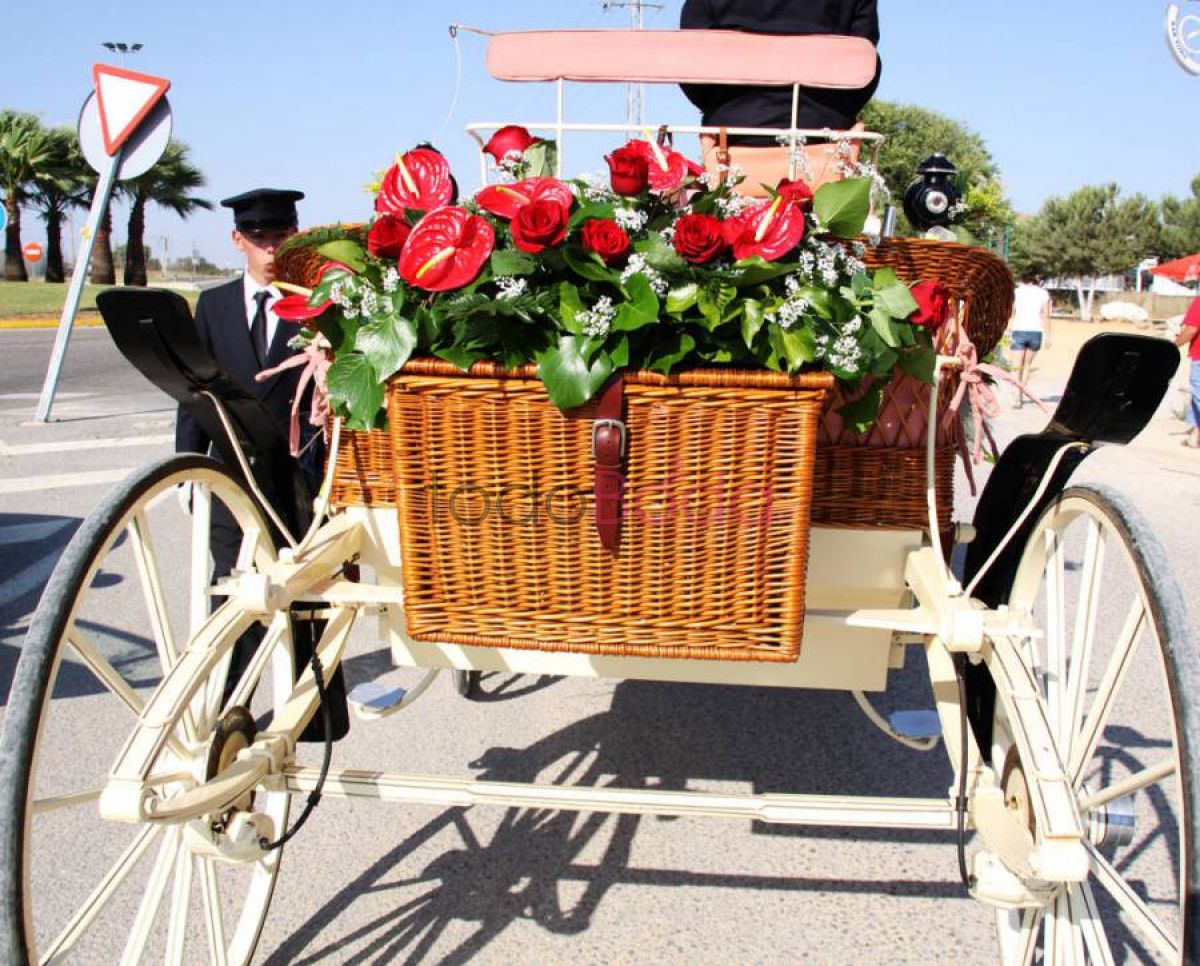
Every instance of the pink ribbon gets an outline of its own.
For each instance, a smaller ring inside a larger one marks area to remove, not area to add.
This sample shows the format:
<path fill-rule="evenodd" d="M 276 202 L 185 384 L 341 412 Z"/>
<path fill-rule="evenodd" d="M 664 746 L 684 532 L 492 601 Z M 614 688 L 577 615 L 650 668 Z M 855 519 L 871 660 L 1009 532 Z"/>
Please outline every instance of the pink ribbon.
<path fill-rule="evenodd" d="M 978 463 L 982 460 L 984 437 L 990 446 L 994 458 L 999 458 L 999 450 L 987 421 L 1000 415 L 1000 404 L 991 386 L 985 381 L 984 376 L 989 376 L 999 382 L 1005 382 L 1015 387 L 1021 395 L 1026 396 L 1049 415 L 1049 408 L 1017 378 L 1007 371 L 995 365 L 979 362 L 976 348 L 964 330 L 959 328 L 955 355 L 961 363 L 959 384 L 942 419 L 942 430 L 952 429 L 972 493 L 977 493 L 971 462 Z M 952 425 L 957 419 L 964 397 L 970 401 L 973 427 L 974 451 L 969 454 L 961 427 Z"/>
<path fill-rule="evenodd" d="M 293 458 L 300 453 L 300 436 L 299 411 L 301 399 L 310 381 L 313 385 L 312 401 L 309 419 L 310 425 L 325 429 L 330 413 L 327 379 L 327 373 L 332 361 L 328 351 L 329 345 L 323 338 L 318 337 L 304 348 L 275 367 L 261 371 L 255 377 L 257 381 L 262 382 L 287 370 L 303 366 L 292 402 L 289 425 L 289 449 Z"/>

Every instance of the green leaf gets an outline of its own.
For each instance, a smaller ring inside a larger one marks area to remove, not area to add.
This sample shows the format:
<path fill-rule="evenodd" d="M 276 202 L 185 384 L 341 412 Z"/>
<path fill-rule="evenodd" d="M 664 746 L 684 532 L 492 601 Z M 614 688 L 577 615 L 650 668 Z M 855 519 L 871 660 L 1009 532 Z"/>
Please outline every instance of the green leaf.
<path fill-rule="evenodd" d="M 765 321 L 764 309 L 761 302 L 754 299 L 745 299 L 744 304 L 744 310 L 741 323 L 742 338 L 747 348 L 753 348 L 754 340 Z"/>
<path fill-rule="evenodd" d="M 659 300 L 645 276 L 636 273 L 622 286 L 629 300 L 618 306 L 612 325 L 613 330 L 620 331 L 634 330 L 659 320 Z"/>
<path fill-rule="evenodd" d="M 737 285 L 744 287 L 752 287 L 785 275 L 795 273 L 797 269 L 796 263 L 769 262 L 759 256 L 755 255 L 737 262 L 733 266 L 735 271 Z"/>
<path fill-rule="evenodd" d="M 899 283 L 878 289 L 875 296 L 875 306 L 884 309 L 891 317 L 898 319 L 906 319 L 919 308 L 907 285 Z"/>
<path fill-rule="evenodd" d="M 883 342 L 888 346 L 894 348 L 899 345 L 899 341 L 893 320 L 889 313 L 876 305 L 868 315 L 873 329 Z"/>
<path fill-rule="evenodd" d="M 668 292 L 666 303 L 666 311 L 672 315 L 679 316 L 689 308 L 696 304 L 699 290 L 698 284 L 694 282 L 685 282 L 673 286 Z"/>
<path fill-rule="evenodd" d="M 492 357 L 487 349 L 479 347 L 469 347 L 456 344 L 447 347 L 434 350 L 433 355 L 446 361 L 465 372 L 475 362 Z"/>
<path fill-rule="evenodd" d="M 355 350 L 361 352 L 381 380 L 388 378 L 407 362 L 417 343 L 416 326 L 411 320 L 387 316 L 373 319 L 359 329 L 355 342 Z"/>
<path fill-rule="evenodd" d="M 851 281 L 851 286 L 855 296 L 861 298 L 871 287 L 871 281 L 868 275 L 864 272 L 856 272 Z"/>
<path fill-rule="evenodd" d="M 521 276 L 532 274 L 536 270 L 537 264 L 532 254 L 515 249 L 496 249 L 491 255 L 490 262 L 493 275 L 498 277 Z"/>
<path fill-rule="evenodd" d="M 630 351 L 630 340 L 628 336 L 622 336 L 617 345 L 609 354 L 609 357 L 614 369 L 624 368 L 629 365 Z"/>
<path fill-rule="evenodd" d="M 568 247 L 563 247 L 562 253 L 570 270 L 580 277 L 595 281 L 619 283 L 619 273 L 605 266 L 603 262 L 597 254 L 583 251 Z"/>
<path fill-rule="evenodd" d="M 354 352 L 338 355 L 328 372 L 327 381 L 330 398 L 348 410 L 350 428 L 367 429 L 373 427 L 384 400 L 384 387 L 377 373 L 362 354 Z"/>
<path fill-rule="evenodd" d="M 817 189 L 814 198 L 814 212 L 822 229 L 842 238 L 852 238 L 861 234 L 869 211 L 871 181 L 867 178 L 856 178 L 841 181 L 829 182 Z"/>
<path fill-rule="evenodd" d="M 673 333 L 665 339 L 660 340 L 652 352 L 646 368 L 669 375 L 673 367 L 685 359 L 695 347 L 695 340 L 691 335 L 685 333 Z"/>
<path fill-rule="evenodd" d="M 546 388 L 551 402 L 560 409 L 571 409 L 584 404 L 601 388 L 611 374 L 613 366 L 609 358 L 603 353 L 589 366 L 582 355 L 579 342 L 574 335 L 561 336 L 557 347 L 538 354 L 538 374 Z"/>
<path fill-rule="evenodd" d="M 893 268 L 884 266 L 877 270 L 873 277 L 873 287 L 878 290 L 901 283 Z"/>
<path fill-rule="evenodd" d="M 874 423 L 878 415 L 886 380 L 876 380 L 863 394 L 860 398 L 844 405 L 838 411 L 848 425 L 854 432 L 861 433 L 866 432 Z"/>
<path fill-rule="evenodd" d="M 613 220 L 614 208 L 612 202 L 592 202 L 583 205 L 572 214 L 569 220 L 569 229 L 573 230 L 581 226 L 586 220 L 593 219 Z"/>
<path fill-rule="evenodd" d="M 805 363 L 810 362 L 815 358 L 816 352 L 815 336 L 808 328 L 797 326 L 787 330 L 775 328 L 771 330 L 772 334 L 777 340 L 781 356 L 786 360 L 788 371 L 793 372 L 798 371 Z"/>
<path fill-rule="evenodd" d="M 678 276 L 688 270 L 689 265 L 659 233 L 653 233 L 646 239 L 640 240 L 634 244 L 634 250 L 643 256 L 650 267 L 665 274 Z"/>
<path fill-rule="evenodd" d="M 926 346 L 918 346 L 899 355 L 898 363 L 902 371 L 915 379 L 928 384 L 933 384 L 936 361 L 936 353 L 932 347 Z"/>
<path fill-rule="evenodd" d="M 318 253 L 331 260 L 339 262 L 356 272 L 363 272 L 367 265 L 365 251 L 358 243 L 345 239 L 325 243 L 318 248 Z"/>
<path fill-rule="evenodd" d="M 559 287 L 559 319 L 564 329 L 576 335 L 582 334 L 582 326 L 577 316 L 585 310 L 578 288 L 569 282 L 562 282 Z"/>
<path fill-rule="evenodd" d="M 523 160 L 526 166 L 525 177 L 550 177 L 555 176 L 557 153 L 556 143 L 551 140 L 543 140 L 530 145 L 523 153 Z"/>

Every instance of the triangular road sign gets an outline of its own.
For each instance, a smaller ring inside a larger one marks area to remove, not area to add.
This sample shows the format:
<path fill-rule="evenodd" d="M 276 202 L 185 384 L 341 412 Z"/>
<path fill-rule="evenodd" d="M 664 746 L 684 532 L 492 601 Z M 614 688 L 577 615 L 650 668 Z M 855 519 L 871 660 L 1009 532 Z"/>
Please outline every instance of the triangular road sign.
<path fill-rule="evenodd" d="M 109 156 L 113 156 L 124 142 L 131 136 L 145 117 L 169 89 L 170 82 L 166 79 L 129 71 L 108 65 L 96 64 L 92 70 L 105 148 Z"/>

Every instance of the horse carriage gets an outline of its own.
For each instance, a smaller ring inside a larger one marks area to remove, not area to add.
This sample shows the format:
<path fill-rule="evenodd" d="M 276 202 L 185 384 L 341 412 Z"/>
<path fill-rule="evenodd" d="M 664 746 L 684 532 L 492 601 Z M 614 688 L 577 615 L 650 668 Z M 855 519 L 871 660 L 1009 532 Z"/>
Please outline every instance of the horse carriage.
<path fill-rule="evenodd" d="M 271 901 L 285 841 L 322 833 L 300 829 L 320 795 L 450 807 L 481 805 L 641 815 L 742 818 L 775 825 L 942 831 L 956 844 L 964 890 L 994 908 L 1003 962 L 1190 961 L 1200 939 L 1195 908 L 1200 669 L 1179 593 L 1158 544 L 1128 500 L 1105 489 L 1067 486 L 1076 466 L 1102 443 L 1128 443 L 1155 413 L 1179 360 L 1165 340 L 1106 335 L 1087 343 L 1047 429 L 1014 440 L 992 469 L 972 522 L 951 522 L 956 431 L 946 403 L 972 372 L 943 344 L 932 387 L 889 396 L 874 430 L 854 435 L 831 415 L 831 379 L 820 373 L 626 373 L 621 396 L 560 414 L 530 370 L 414 359 L 390 382 L 387 429 L 351 431 L 334 419 L 324 484 L 314 507 L 301 498 L 294 467 L 273 461 L 281 433 L 250 393 L 218 369 L 197 336 L 185 303 L 168 292 L 116 290 L 98 299 L 106 325 L 128 360 L 208 428 L 224 458 L 179 454 L 146 467 L 108 494 L 80 528 L 52 576 L 27 634 L 6 711 L 0 773 L 5 960 L 250 961 Z M 421 700 L 469 700 L 490 672 L 852 691 L 872 724 L 911 747 L 944 746 L 955 780 L 944 796 L 917 798 L 523 784 L 331 767 L 351 707 L 356 732 Z M 770 38 L 707 32 L 583 32 L 494 36 L 488 65 L 499 79 L 556 81 L 557 118 L 529 129 L 625 131 L 626 126 L 569 124 L 563 117 L 563 81 L 709 82 L 849 86 L 875 52 L 837 38 Z M 1012 282 L 998 258 L 956 243 L 882 238 L 863 257 L 910 282 L 935 276 L 950 289 L 959 321 L 982 353 L 998 342 L 1008 318 Z M 539 521 L 481 514 L 454 496 L 517 487 L 534 478 L 582 494 L 577 518 L 560 526 L 548 495 Z M 400 689 L 345 688 L 339 672 L 352 632 L 369 614 L 412 684 Z M 871 702 L 913 649 L 923 655 L 937 722 L 884 717 Z M 611 506 L 596 464 L 613 458 L 646 512 L 625 510 L 617 544 L 591 528 Z M 738 507 L 653 521 L 662 479 L 678 467 L 698 503 L 738 496 Z M 209 553 L 213 513 L 229 513 L 243 533 L 234 574 L 214 585 Z M 253 625 L 264 629 L 251 661 L 230 674 L 235 643 Z M 794 123 L 784 163 L 805 165 L 830 149 L 799 144 Z M 301 764 L 296 742 L 314 729 L 323 736 L 321 764 Z M 728 132 L 676 127 L 674 133 L 708 133 L 719 151 Z M 184 483 L 192 489 L 188 512 L 175 499 Z M 430 698 L 443 670 L 455 685 Z"/>

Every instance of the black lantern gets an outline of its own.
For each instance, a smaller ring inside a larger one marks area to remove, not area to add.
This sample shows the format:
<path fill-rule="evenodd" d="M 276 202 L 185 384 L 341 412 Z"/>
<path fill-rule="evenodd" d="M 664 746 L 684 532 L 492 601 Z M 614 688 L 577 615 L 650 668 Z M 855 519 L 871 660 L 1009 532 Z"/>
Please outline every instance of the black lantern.
<path fill-rule="evenodd" d="M 950 223 L 952 210 L 962 197 L 956 183 L 958 170 L 943 154 L 935 153 L 923 161 L 917 168 L 918 178 L 910 184 L 904 195 L 903 207 L 910 224 L 922 231 L 937 227 L 945 227 Z"/>

